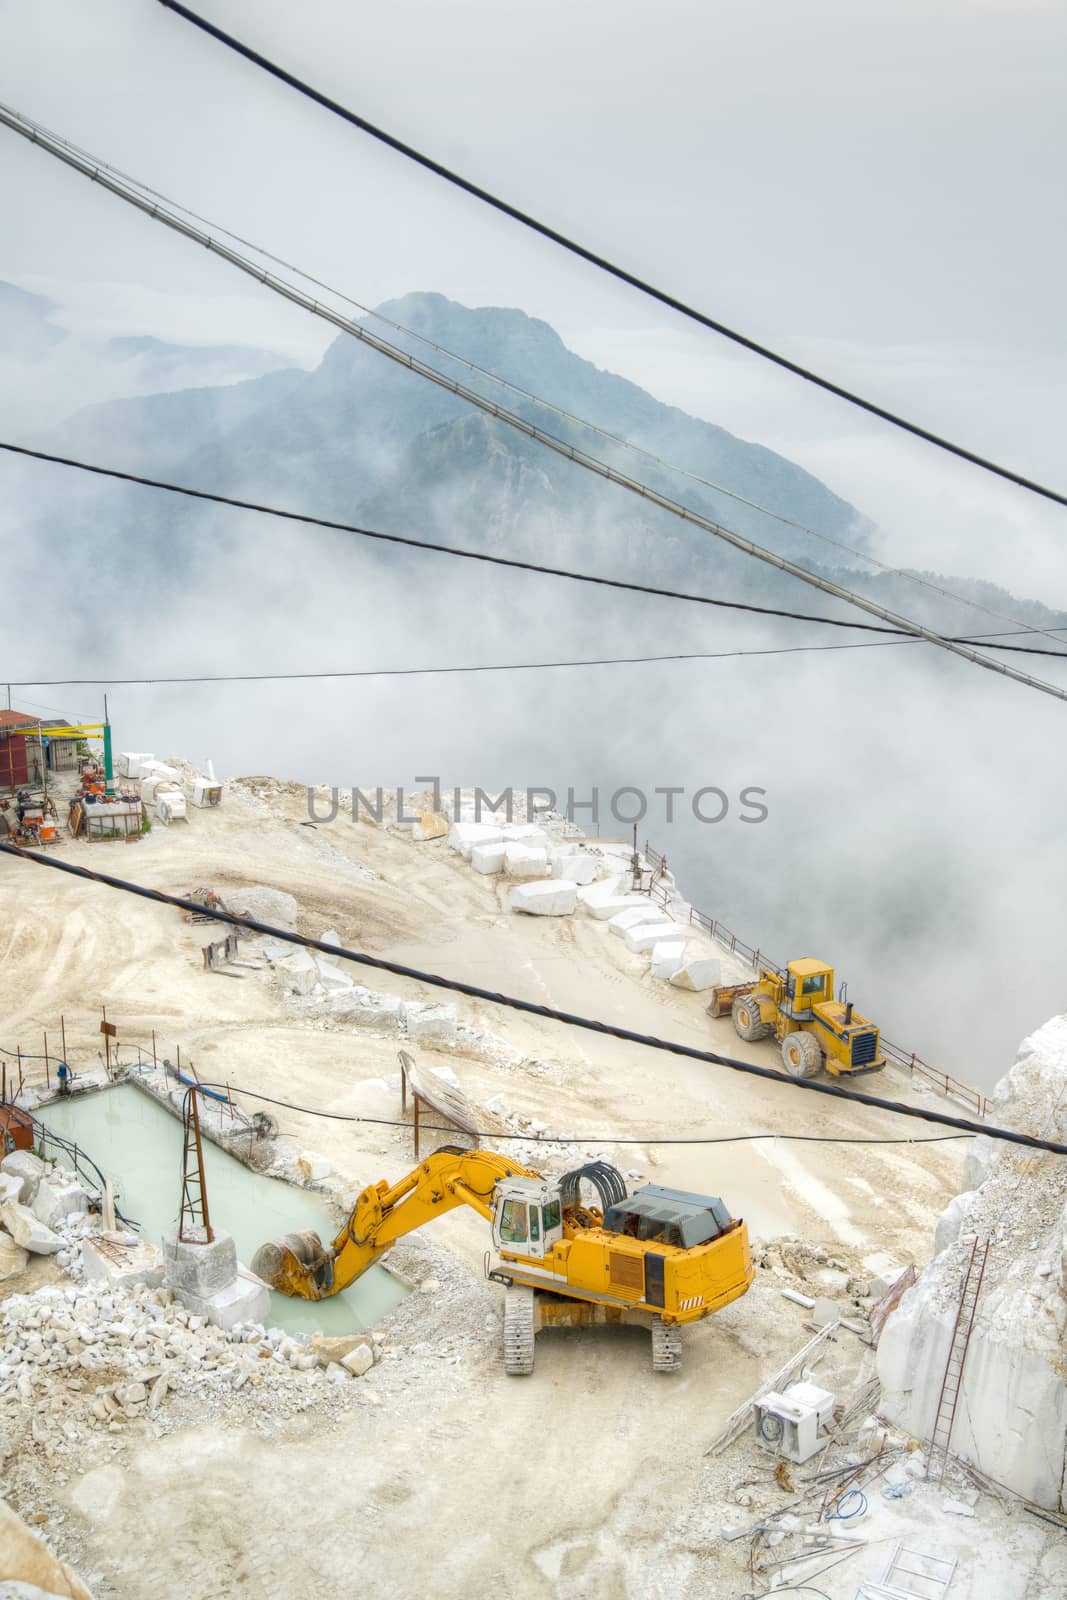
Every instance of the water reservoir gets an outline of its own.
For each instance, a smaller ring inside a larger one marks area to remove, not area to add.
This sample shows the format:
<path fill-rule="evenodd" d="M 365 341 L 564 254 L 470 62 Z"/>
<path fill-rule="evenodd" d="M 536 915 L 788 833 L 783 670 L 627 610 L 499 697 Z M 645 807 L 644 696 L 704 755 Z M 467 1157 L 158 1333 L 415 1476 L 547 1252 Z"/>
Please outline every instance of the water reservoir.
<path fill-rule="evenodd" d="M 176 1232 L 182 1171 L 182 1125 L 179 1119 L 138 1088 L 123 1085 L 48 1105 L 35 1114 L 47 1127 L 81 1147 L 113 1183 L 121 1211 L 138 1222 L 141 1235 L 158 1245 L 164 1232 Z M 286 1232 L 313 1228 L 326 1240 L 338 1231 L 318 1196 L 254 1172 L 206 1139 L 203 1148 L 211 1223 L 233 1234 L 239 1260 L 247 1266 L 261 1243 Z M 343 1334 L 374 1326 L 405 1295 L 405 1288 L 384 1267 L 373 1267 L 346 1291 L 321 1302 L 309 1302 L 272 1293 L 270 1323 L 286 1330 Z"/>

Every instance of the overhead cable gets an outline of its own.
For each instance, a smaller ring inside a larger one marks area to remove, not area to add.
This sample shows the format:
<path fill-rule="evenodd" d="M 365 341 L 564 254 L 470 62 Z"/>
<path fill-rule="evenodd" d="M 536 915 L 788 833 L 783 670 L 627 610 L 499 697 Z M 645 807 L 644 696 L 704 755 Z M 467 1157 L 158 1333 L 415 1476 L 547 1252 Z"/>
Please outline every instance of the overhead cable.
<path fill-rule="evenodd" d="M 526 1134 L 498 1129 L 466 1129 L 472 1137 L 547 1145 L 578 1145 L 588 1147 L 666 1145 L 703 1146 L 759 1141 L 764 1139 L 825 1144 L 874 1145 L 911 1145 L 967 1139 L 972 1135 L 959 1133 L 907 1138 L 857 1137 L 770 1132 L 708 1136 L 663 1136 L 654 1132 L 641 1136 L 605 1134 L 570 1135 L 563 1137 L 547 1134 Z M 370 1126 L 408 1128 L 412 1125 L 405 1119 L 378 1118 L 311 1107 L 270 1096 L 234 1083 L 199 1080 L 195 1088 L 239 1095 L 301 1114 L 318 1118 Z M 455 1125 L 436 1125 L 420 1119 L 419 1133 L 437 1132 L 455 1135 Z"/>
<path fill-rule="evenodd" d="M 566 235 L 430 157 L 336 101 L 175 0 L 160 0 L 161 4 L 286 85 L 405 158 L 644 295 L 808 383 L 933 446 L 1052 502 L 1067 506 L 1067 495 L 956 443 L 823 376 L 703 312 Z"/>
<path fill-rule="evenodd" d="M 423 377 L 567 459 L 710 534 L 738 550 L 802 582 L 976 665 L 1061 701 L 1067 701 L 1067 691 L 949 639 L 779 555 L 730 530 L 541 429 L 371 333 L 368 329 L 315 300 L 168 210 L 152 202 L 54 138 L 38 124 L 7 107 L 0 107 L 0 122 L 152 218 L 206 248 L 284 298 L 323 319 L 417 375 Z"/>
<path fill-rule="evenodd" d="M 663 472 L 675 474 L 870 565 L 886 575 L 902 579 L 970 609 L 1021 628 L 1026 626 L 1020 619 L 994 609 L 944 586 L 916 571 L 881 561 L 875 556 L 662 456 L 512 381 L 359 300 L 287 260 L 139 180 L 113 164 L 99 161 L 99 166 L 144 195 L 149 196 L 302 279 L 433 352 L 560 418 L 648 461 Z M 51 130 L 46 130 L 59 144 L 90 161 L 94 159 L 80 146 Z"/>
<path fill-rule="evenodd" d="M 803 1080 L 770 1068 L 554 1008 L 329 943 L 230 912 L 207 907 L 187 899 L 1 841 L 0 853 L 197 915 L 321 953 L 335 960 L 342 960 L 499 1006 L 659 1051 L 736 1071 L 797 1089 L 949 1127 L 970 1135 L 986 1137 L 1067 1156 L 1067 1144 L 905 1103 L 811 1079 Z"/>
<path fill-rule="evenodd" d="M 1 440 L 0 450 L 9 454 L 179 496 L 422 551 L 659 598 L 844 629 L 891 636 L 887 642 L 928 642 L 923 638 L 902 629 L 712 597 L 547 565 L 387 532 L 184 485 Z M 123 681 L 108 679 L 23 680 L 26 685 L 40 686 Z M 988 647 L 1056 657 L 1065 653 L 991 642 Z M 975 642 L 970 636 L 946 636 L 952 643 L 969 644 Z M 1044 634 L 1046 630 L 1022 629 L 1021 633 Z M 993 641 L 1004 635 L 990 635 L 979 637 Z"/>
<path fill-rule="evenodd" d="M 9 680 L 8 688 L 47 685 L 145 687 L 176 685 L 227 684 L 419 677 L 447 675 L 468 675 L 629 665 L 665 664 L 882 648 L 924 643 L 904 635 L 900 638 L 845 644 L 791 646 L 624 657 L 391 668 L 346 669 L 238 674 L 160 675 L 127 678 L 112 676 L 50 680 Z M 1067 651 L 1054 651 L 993 643 L 990 647 L 1049 657 L 1059 657 L 1067 662 Z"/>

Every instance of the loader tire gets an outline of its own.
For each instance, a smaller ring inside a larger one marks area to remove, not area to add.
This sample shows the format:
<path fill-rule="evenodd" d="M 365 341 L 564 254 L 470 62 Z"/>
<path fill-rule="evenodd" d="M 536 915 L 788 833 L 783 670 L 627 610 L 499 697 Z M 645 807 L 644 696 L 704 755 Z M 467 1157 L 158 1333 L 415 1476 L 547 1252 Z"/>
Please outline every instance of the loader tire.
<path fill-rule="evenodd" d="M 505 1292 L 503 1351 L 505 1372 L 511 1376 L 524 1376 L 533 1373 L 535 1353 L 534 1290 L 524 1286 L 510 1286 Z"/>
<path fill-rule="evenodd" d="M 680 1369 L 682 1349 L 681 1330 L 676 1324 L 665 1324 L 661 1317 L 653 1317 L 651 1333 L 652 1343 L 652 1364 L 654 1372 L 665 1373 L 675 1373 Z"/>
<path fill-rule="evenodd" d="M 735 998 L 732 1008 L 732 1017 L 736 1032 L 745 1042 L 754 1042 L 769 1036 L 773 1030 L 772 1024 L 763 1022 L 760 1015 L 759 1000 L 755 995 L 746 995 Z"/>
<path fill-rule="evenodd" d="M 796 1079 L 810 1079 L 816 1077 L 822 1068 L 823 1062 L 823 1053 L 815 1037 L 806 1031 L 797 1031 L 787 1035 L 782 1043 L 781 1051 L 783 1063 L 788 1073 Z"/>

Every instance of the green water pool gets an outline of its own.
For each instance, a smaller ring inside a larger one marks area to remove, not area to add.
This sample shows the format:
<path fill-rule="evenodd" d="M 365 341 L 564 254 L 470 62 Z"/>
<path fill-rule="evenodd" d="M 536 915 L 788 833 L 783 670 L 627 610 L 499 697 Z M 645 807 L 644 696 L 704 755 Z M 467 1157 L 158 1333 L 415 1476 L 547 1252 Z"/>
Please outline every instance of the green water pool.
<path fill-rule="evenodd" d="M 141 1236 L 158 1244 L 164 1232 L 176 1231 L 182 1168 L 182 1125 L 178 1118 L 137 1087 L 121 1085 L 42 1108 L 36 1115 L 50 1130 L 79 1145 L 113 1183 L 120 1211 L 138 1223 Z M 247 1266 L 261 1243 L 288 1231 L 313 1229 L 328 1239 L 337 1229 L 322 1202 L 315 1195 L 254 1172 L 206 1139 L 203 1146 L 211 1223 L 233 1234 L 239 1260 Z M 270 1323 L 291 1332 L 342 1334 L 374 1326 L 407 1292 L 398 1280 L 382 1267 L 373 1267 L 345 1292 L 320 1302 L 309 1302 L 271 1293 Z"/>

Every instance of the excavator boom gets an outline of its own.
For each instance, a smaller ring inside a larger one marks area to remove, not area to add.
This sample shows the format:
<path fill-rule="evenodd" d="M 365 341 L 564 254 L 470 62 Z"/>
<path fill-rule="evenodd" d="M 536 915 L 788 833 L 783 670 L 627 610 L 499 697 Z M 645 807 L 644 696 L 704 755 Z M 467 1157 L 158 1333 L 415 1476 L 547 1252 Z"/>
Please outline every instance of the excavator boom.
<path fill-rule="evenodd" d="M 501 1178 L 539 1176 L 497 1153 L 446 1146 L 435 1152 L 392 1187 L 383 1181 L 362 1191 L 345 1224 L 329 1246 L 313 1232 L 293 1233 L 260 1247 L 252 1261 L 252 1270 L 275 1290 L 290 1295 L 316 1301 L 343 1291 L 402 1237 L 436 1217 L 464 1203 L 491 1222 L 495 1186 Z"/>

